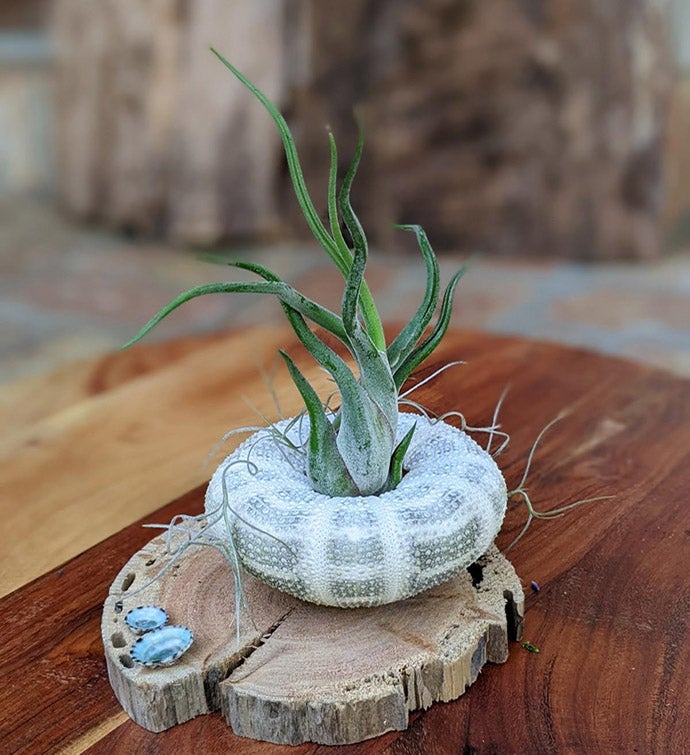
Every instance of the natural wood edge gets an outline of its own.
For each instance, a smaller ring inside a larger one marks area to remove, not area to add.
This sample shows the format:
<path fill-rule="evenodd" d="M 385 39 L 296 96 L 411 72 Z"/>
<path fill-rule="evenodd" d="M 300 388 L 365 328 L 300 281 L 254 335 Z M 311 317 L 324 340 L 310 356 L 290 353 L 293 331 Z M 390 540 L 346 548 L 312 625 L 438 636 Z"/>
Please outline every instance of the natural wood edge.
<path fill-rule="evenodd" d="M 163 566 L 169 563 L 164 534 L 151 541 L 128 561 L 114 580 L 104 605 L 101 629 L 110 683 L 120 704 L 134 721 L 150 731 L 159 732 L 221 707 L 217 686 L 260 641 L 264 633 L 288 611 L 295 599 L 279 593 L 251 578 L 245 589 L 253 604 L 260 602 L 266 607 L 255 616 L 256 628 L 248 621 L 242 621 L 239 647 L 236 641 L 233 610 L 234 602 L 231 573 L 220 555 L 209 549 L 188 552 L 174 565 L 140 592 L 134 593 L 157 576 Z M 137 638 L 124 621 L 127 611 L 137 606 L 151 604 L 165 606 L 172 622 L 191 627 L 195 637 L 193 647 L 173 666 L 160 668 L 145 668 L 132 661 L 130 647 Z M 213 606 L 207 610 L 197 604 L 196 597 L 213 594 Z M 263 601 L 253 594 L 271 591 L 275 596 Z"/>
<path fill-rule="evenodd" d="M 103 609 L 102 634 L 110 682 L 120 704 L 135 722 L 156 733 L 220 707 L 233 731 L 239 735 L 288 745 L 310 741 L 325 744 L 349 744 L 408 726 L 409 712 L 459 697 L 475 681 L 485 662 L 501 663 L 507 659 L 509 637 L 519 637 L 524 601 L 520 583 L 510 563 L 493 547 L 481 560 L 453 580 L 409 600 L 372 609 L 336 609 L 306 604 L 247 576 L 244 588 L 254 624 L 242 620 L 239 646 L 235 635 L 231 573 L 219 554 L 207 549 L 191 551 L 158 579 L 135 595 L 165 564 L 165 540 L 160 535 L 132 557 L 116 577 Z M 133 663 L 128 647 L 137 639 L 123 621 L 129 608 L 151 603 L 166 607 L 173 622 L 191 626 L 196 644 L 173 666 L 154 670 Z"/>
<path fill-rule="evenodd" d="M 476 679 L 486 662 L 503 663 L 508 659 L 508 639 L 521 639 L 524 596 L 520 582 L 511 565 L 493 545 L 489 552 L 454 580 L 401 603 L 368 610 L 372 622 L 382 624 L 394 614 L 398 627 L 405 625 L 404 609 L 423 602 L 425 611 L 440 614 L 436 637 L 426 628 L 417 627 L 419 635 L 414 638 L 415 649 L 402 651 L 391 646 L 388 665 L 378 668 L 374 657 L 365 677 L 319 680 L 313 690 L 308 682 L 303 690 L 297 677 L 300 664 L 305 667 L 302 682 L 310 676 L 309 652 L 317 652 L 308 641 L 317 640 L 313 628 L 329 609 L 316 607 L 292 614 L 273 633 L 267 643 L 251 656 L 221 684 L 223 711 L 234 732 L 239 735 L 281 744 L 298 744 L 309 742 L 331 745 L 353 744 L 391 731 L 407 729 L 410 712 L 430 707 L 434 702 L 454 700 L 463 694 Z M 277 678 L 282 673 L 292 676 L 293 688 L 286 694 L 275 694 L 274 688 L 256 681 L 254 673 L 260 669 L 264 679 Z M 290 662 L 289 653 L 302 654 L 290 640 L 302 636 L 307 649 L 304 658 Z M 452 613 L 438 611 L 439 602 L 460 600 Z M 342 653 L 342 641 L 329 648 L 334 667 Z M 287 643 L 282 642 L 284 634 L 289 634 Z"/>
<path fill-rule="evenodd" d="M 127 592 L 153 576 L 156 563 L 163 557 L 165 550 L 165 539 L 161 536 L 154 539 L 127 562 L 113 582 L 104 605 L 101 628 L 109 680 L 118 701 L 125 711 L 134 721 L 150 731 L 159 732 L 209 711 L 200 678 L 187 663 L 153 672 L 136 666 L 129 651 L 136 638 L 124 621 L 127 611 L 137 606 L 157 602 L 158 588 L 155 584 L 151 589 L 143 591 L 136 603 L 127 602 Z M 170 695 L 170 690 L 174 691 L 175 697 Z"/>

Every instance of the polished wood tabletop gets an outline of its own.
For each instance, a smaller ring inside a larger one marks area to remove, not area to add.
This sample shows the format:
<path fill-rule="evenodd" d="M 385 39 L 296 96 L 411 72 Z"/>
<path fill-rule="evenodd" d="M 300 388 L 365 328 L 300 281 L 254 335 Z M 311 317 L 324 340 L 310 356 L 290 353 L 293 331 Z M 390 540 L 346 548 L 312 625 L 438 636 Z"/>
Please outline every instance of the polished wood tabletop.
<path fill-rule="evenodd" d="M 559 519 L 535 522 L 509 554 L 526 590 L 525 638 L 541 651 L 534 653 L 513 642 L 507 664 L 487 667 L 462 698 L 412 715 L 409 729 L 348 747 L 276 746 L 235 737 L 218 712 L 154 735 L 136 725 L 121 711 L 108 683 L 100 635 L 101 607 L 113 578 L 128 558 L 153 536 L 142 521 L 167 521 L 176 513 L 201 511 L 204 486 L 219 458 L 207 459 L 219 438 L 230 429 L 278 417 L 272 392 L 286 416 L 299 410 L 300 400 L 283 368 L 274 370 L 278 345 L 287 349 L 326 393 L 330 385 L 286 330 L 263 328 L 142 346 L 62 368 L 59 372 L 4 388 L 0 401 L 4 429 L 0 459 L 0 514 L 3 522 L 0 618 L 0 752 L 187 753 L 463 753 L 683 753 L 690 737 L 690 382 L 649 367 L 576 349 L 517 338 L 453 331 L 420 372 L 422 378 L 453 359 L 468 363 L 447 370 L 413 395 L 432 412 L 463 411 L 470 426 L 487 426 L 502 391 L 510 385 L 499 419 L 512 441 L 498 461 L 510 488 L 518 484 L 531 446 L 540 429 L 565 409 L 567 416 L 546 434 L 536 453 L 527 486 L 535 507 L 543 510 L 583 498 L 610 495 L 614 498 L 580 506 Z M 514 500 L 497 543 L 501 548 L 510 543 L 525 522 L 525 506 Z"/>

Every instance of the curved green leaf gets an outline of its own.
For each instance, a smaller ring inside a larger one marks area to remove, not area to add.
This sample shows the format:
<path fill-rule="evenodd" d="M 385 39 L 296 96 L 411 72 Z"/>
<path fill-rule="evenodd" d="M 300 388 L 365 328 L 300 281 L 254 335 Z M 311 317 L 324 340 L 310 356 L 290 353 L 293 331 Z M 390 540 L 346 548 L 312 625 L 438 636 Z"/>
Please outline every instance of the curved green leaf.
<path fill-rule="evenodd" d="M 219 60 L 261 103 L 275 122 L 282 140 L 290 174 L 296 197 L 309 228 L 317 240 L 334 262 L 344 277 L 348 275 L 351 259 L 350 254 L 346 254 L 347 244 L 341 244 L 338 238 L 331 238 L 311 200 L 304 178 L 293 136 L 287 123 L 280 112 L 264 93 L 249 80 L 215 49 L 211 47 L 211 51 Z M 361 301 L 364 319 L 372 338 L 380 349 L 385 348 L 385 336 L 370 292 L 366 283 L 362 286 Z"/>
<path fill-rule="evenodd" d="M 367 394 L 378 407 L 389 426 L 392 441 L 394 437 L 397 424 L 397 401 L 396 390 L 387 356 L 383 348 L 379 348 L 374 340 L 375 333 L 362 330 L 357 314 L 357 307 L 363 286 L 368 250 L 366 238 L 358 219 L 351 206 L 350 199 L 350 190 L 360 162 L 363 149 L 363 132 L 360 126 L 356 151 L 343 182 L 338 200 L 340 211 L 354 243 L 354 256 L 344 291 L 342 309 L 342 321 L 351 343 L 353 353 L 357 361 L 360 372 L 360 382 Z M 380 329 L 380 320 L 374 306 L 372 312 Z"/>
<path fill-rule="evenodd" d="M 338 315 L 305 296 L 291 286 L 280 279 L 277 275 L 267 268 L 259 264 L 240 261 L 225 262 L 229 266 L 255 273 L 269 281 L 280 282 L 285 289 L 284 294 L 279 297 L 282 303 L 294 309 L 337 337 L 351 350 L 348 335 Z"/>
<path fill-rule="evenodd" d="M 348 268 L 352 261 L 352 253 L 344 237 L 340 226 L 337 202 L 337 178 L 338 156 L 336 143 L 333 135 L 330 130 L 328 134 L 330 153 L 330 159 L 328 189 L 328 211 L 331 234 L 335 242 L 339 247 L 342 257 L 348 262 Z"/>
<path fill-rule="evenodd" d="M 468 265 L 464 265 L 453 277 L 445 290 L 438 319 L 434 328 L 429 336 L 416 348 L 409 354 L 394 372 L 394 377 L 396 385 L 399 389 L 415 368 L 431 354 L 438 345 L 448 328 L 452 313 L 453 296 L 458 283 L 466 271 Z"/>
<path fill-rule="evenodd" d="M 323 224 L 312 202 L 305 182 L 294 139 L 287 123 L 281 113 L 262 91 L 250 81 L 215 49 L 211 47 L 211 51 L 262 104 L 275 122 L 283 142 L 290 175 L 298 202 L 309 227 L 315 237 L 333 260 L 341 272 L 346 275 L 348 271 L 347 261 L 343 259 L 338 246 L 328 233 Z"/>
<path fill-rule="evenodd" d="M 345 465 L 362 495 L 374 494 L 380 491 L 385 484 L 395 436 L 388 417 L 354 376 L 344 360 L 318 338 L 309 328 L 301 315 L 293 309 L 289 314 L 291 325 L 303 344 L 320 365 L 328 371 L 336 382 L 342 398 L 337 436 L 337 445 Z"/>
<path fill-rule="evenodd" d="M 355 252 L 352 264 L 362 266 L 352 275 L 348 276 L 345 295 L 343 301 L 343 320 L 354 321 L 356 315 L 352 313 L 353 303 L 353 291 L 355 288 L 362 308 L 362 313 L 369 337 L 380 352 L 385 350 L 385 337 L 379 315 L 370 292 L 363 280 L 363 274 L 368 252 L 366 236 L 350 202 L 350 191 L 361 160 L 364 143 L 364 135 L 361 123 L 358 119 L 358 139 L 354 156 L 344 178 L 338 197 L 338 206 L 345 225 L 352 239 Z"/>
<path fill-rule="evenodd" d="M 121 348 L 125 349 L 133 345 L 146 335 L 161 321 L 184 303 L 200 296 L 218 293 L 249 293 L 274 295 L 284 304 L 303 314 L 348 345 L 348 337 L 337 315 L 305 297 L 283 281 L 272 278 L 265 283 L 255 282 L 234 282 L 207 284 L 190 289 L 180 294 L 154 315 L 140 331 Z M 242 263 L 237 263 L 233 265 L 260 274 L 257 270 Z"/>
<path fill-rule="evenodd" d="M 424 332 L 432 317 L 438 303 L 440 275 L 438 261 L 424 230 L 418 225 L 399 225 L 395 227 L 401 230 L 411 231 L 416 234 L 418 244 L 424 258 L 426 269 L 426 288 L 423 300 L 415 314 L 390 345 L 387 350 L 389 362 L 394 370 L 407 356 Z"/>
<path fill-rule="evenodd" d="M 303 398 L 310 419 L 310 430 L 308 452 L 308 464 L 309 476 L 317 491 L 330 495 L 355 496 L 361 492 L 354 482 L 343 460 L 337 445 L 336 433 L 317 394 L 287 353 L 280 349 L 281 355 L 285 362 L 295 385 Z"/>
<path fill-rule="evenodd" d="M 406 454 L 417 424 L 413 424 L 396 448 L 391 458 L 389 473 L 385 488 L 383 492 L 395 489 L 401 480 L 403 475 L 403 465 L 405 454 Z"/>

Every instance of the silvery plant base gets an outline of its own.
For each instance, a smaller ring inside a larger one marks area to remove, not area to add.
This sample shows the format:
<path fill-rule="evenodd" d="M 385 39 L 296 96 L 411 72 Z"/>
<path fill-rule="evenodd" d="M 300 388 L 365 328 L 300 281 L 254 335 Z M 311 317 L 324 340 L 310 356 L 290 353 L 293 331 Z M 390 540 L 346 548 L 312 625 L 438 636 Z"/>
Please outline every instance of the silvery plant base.
<path fill-rule="evenodd" d="M 507 661 L 509 639 L 521 639 L 524 595 L 513 567 L 494 546 L 458 576 L 406 600 L 375 607 L 347 609 L 311 604 L 281 592 L 248 575 L 243 578 L 244 603 L 240 615 L 238 636 L 232 572 L 221 555 L 211 548 L 192 548 L 142 591 L 167 561 L 165 537 L 160 535 L 130 559 L 113 583 L 103 609 L 102 634 L 110 681 L 119 702 L 133 720 L 150 731 L 161 731 L 200 715 L 220 710 L 236 735 L 283 744 L 315 743 L 348 744 L 407 727 L 410 712 L 461 696 L 477 677 L 486 662 L 501 663 Z M 194 644 L 171 665 L 160 667 L 145 666 L 133 659 L 133 647 L 139 637 L 124 619 L 137 606 L 160 606 L 167 613 L 170 625 L 190 628 Z"/>

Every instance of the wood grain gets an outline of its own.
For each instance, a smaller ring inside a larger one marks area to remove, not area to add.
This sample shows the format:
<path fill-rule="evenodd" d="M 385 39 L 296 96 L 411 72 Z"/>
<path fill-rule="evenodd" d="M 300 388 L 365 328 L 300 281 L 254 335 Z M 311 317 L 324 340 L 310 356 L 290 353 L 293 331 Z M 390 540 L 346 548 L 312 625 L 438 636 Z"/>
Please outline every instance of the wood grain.
<path fill-rule="evenodd" d="M 463 408 L 471 425 L 486 424 L 505 385 L 513 385 L 502 410 L 502 424 L 512 435 L 511 445 L 499 461 L 510 487 L 519 481 L 529 447 L 540 428 L 564 408 L 572 413 L 543 438 L 528 484 L 535 506 L 548 507 L 590 495 L 616 494 L 613 500 L 591 504 L 553 522 L 536 522 L 509 556 L 524 581 L 537 580 L 542 591 L 527 595 L 525 637 L 541 649 L 537 655 L 515 647 L 506 665 L 485 669 L 467 695 L 416 716 L 409 729 L 335 752 L 376 753 L 537 752 L 684 752 L 690 727 L 690 676 L 690 641 L 687 618 L 690 612 L 690 508 L 686 500 L 690 482 L 690 383 L 653 369 L 579 350 L 521 340 L 453 332 L 427 370 L 451 358 L 464 358 L 470 364 L 450 370 L 418 392 L 418 399 L 433 409 Z M 0 667 L 0 743 L 9 752 L 57 752 L 81 741 L 92 753 L 197 751 L 241 753 L 314 753 L 319 746 L 277 747 L 235 738 L 218 715 L 205 716 L 155 736 L 128 721 L 107 732 L 119 708 L 107 682 L 99 632 L 101 605 L 110 584 L 126 560 L 150 538 L 150 532 L 135 524 L 1 600 L 0 627 L 3 639 Z M 160 414 L 155 367 L 142 378 L 123 382 L 109 392 L 115 416 L 130 399 L 129 387 L 144 393 L 148 403 L 140 404 L 138 421 L 145 426 L 152 414 L 185 418 L 168 403 Z M 223 355 L 220 341 L 189 352 L 175 365 L 161 367 L 161 384 L 170 389 L 169 371 L 174 370 L 193 396 L 197 385 L 184 370 L 212 369 L 200 354 Z M 158 511 L 151 519 L 167 521 L 175 512 L 200 512 L 201 488 Z M 498 546 L 505 546 L 521 528 L 525 513 L 517 503 L 509 513 Z M 45 466 L 30 467 L 30 451 L 15 447 L 15 460 L 24 466 L 26 480 L 39 479 Z M 226 339 L 237 350 L 266 352 L 253 332 L 246 343 L 236 335 Z M 100 465 L 83 465 L 83 475 L 108 475 L 107 449 Z M 53 440 L 53 455 L 69 454 L 70 433 Z M 182 422 L 175 430 L 197 448 L 204 442 Z M 91 406 L 102 412 L 101 395 L 77 409 L 85 423 Z M 5 538 L 3 546 L 22 551 L 21 538 Z M 105 432 L 103 443 L 126 445 L 126 441 Z M 160 470 L 154 463 L 148 470 L 155 491 Z M 220 385 L 205 398 L 217 408 Z M 168 443 L 159 431 L 148 436 L 150 443 Z M 50 551 L 51 531 L 47 527 L 43 545 Z M 190 399 L 183 390 L 175 394 L 182 403 Z M 58 484 L 70 488 L 70 478 L 65 474 Z M 231 414 L 237 400 L 225 397 Z M 143 499 L 136 505 L 156 507 Z M 126 516 L 137 516 L 133 505 Z"/>
<path fill-rule="evenodd" d="M 285 335 L 284 330 L 263 328 L 247 338 L 237 334 L 221 338 L 203 339 L 192 349 L 188 340 L 141 348 L 85 362 L 59 372 L 56 379 L 45 378 L 10 388 L 2 411 L 10 426 L 0 441 L 0 477 L 3 481 L 0 517 L 13 537 L 5 542 L 6 555 L 0 573 L 0 595 L 15 589 L 209 478 L 213 466 L 205 463 L 210 451 L 228 429 L 263 423 L 256 410 L 242 401 L 245 396 L 259 411 L 275 416 L 269 391 L 261 382 L 259 367 L 270 366 Z M 297 412 L 299 396 L 286 379 L 276 381 L 276 391 L 286 412 Z M 311 364 L 309 375 L 323 387 L 325 377 Z M 294 339 L 288 339 L 298 354 Z"/>

